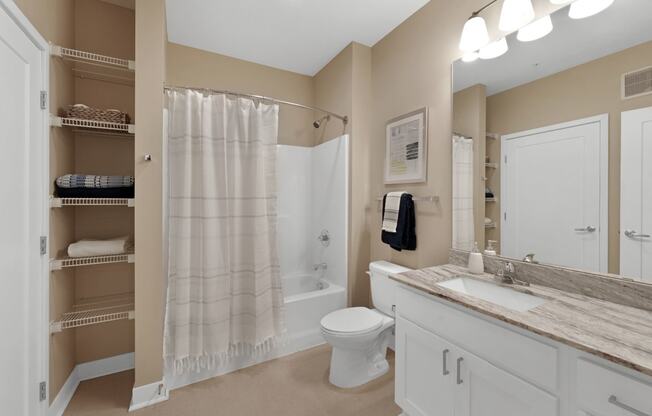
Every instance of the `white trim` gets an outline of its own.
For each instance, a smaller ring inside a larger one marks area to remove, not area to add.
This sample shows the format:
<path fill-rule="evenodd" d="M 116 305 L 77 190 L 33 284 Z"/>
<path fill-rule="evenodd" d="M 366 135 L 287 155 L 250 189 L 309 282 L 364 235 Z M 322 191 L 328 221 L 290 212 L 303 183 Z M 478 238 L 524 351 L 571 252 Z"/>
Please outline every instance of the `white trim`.
<path fill-rule="evenodd" d="M 133 352 L 93 361 L 87 362 L 76 365 L 50 406 L 48 412 L 48 416 L 62 416 L 81 381 L 88 380 L 120 372 L 129 370 L 134 368 L 135 356 Z"/>
<path fill-rule="evenodd" d="M 40 278 L 36 278 L 36 287 L 30 288 L 31 293 L 35 298 L 40 300 L 40 309 L 36 313 L 37 318 L 34 328 L 28 329 L 37 335 L 35 348 L 37 353 L 35 366 L 36 372 L 33 379 L 28 380 L 31 386 L 30 390 L 31 394 L 38 392 L 38 384 L 43 381 L 49 382 L 49 275 L 48 254 L 41 255 L 40 264 L 33 266 L 39 273 Z M 40 236 L 49 236 L 49 210 L 48 205 L 49 183 L 49 111 L 47 107 L 41 110 L 40 126 L 35 127 L 41 131 L 41 138 L 38 151 L 34 155 L 33 162 L 40 167 L 41 196 L 39 201 L 34 201 L 40 205 Z M 24 33 L 40 52 L 41 58 L 41 83 L 40 88 L 35 88 L 34 94 L 38 91 L 45 91 L 49 98 L 49 45 L 46 40 L 30 22 L 13 0 L 0 0 L 0 6 Z M 33 416 L 45 415 L 48 411 L 49 393 L 46 388 L 46 398 L 36 405 L 37 414 Z M 38 396 L 34 394 L 34 400 L 38 400 Z"/>
<path fill-rule="evenodd" d="M 169 396 L 169 392 L 163 380 L 138 387 L 134 387 L 132 391 L 132 399 L 129 408 L 129 412 L 130 412 L 168 400 Z"/>
<path fill-rule="evenodd" d="M 609 215 L 608 211 L 609 191 L 608 183 L 609 167 L 609 113 L 598 115 L 575 120 L 505 135 L 501 136 L 501 159 L 502 172 L 506 172 L 505 159 L 505 152 L 507 141 L 552 131 L 565 129 L 593 123 L 598 123 L 600 127 L 599 161 L 600 169 L 600 222 L 599 227 L 600 233 L 599 237 L 600 269 L 595 272 L 608 273 L 608 252 L 609 232 L 608 221 Z M 502 247 L 508 225 L 505 222 L 505 204 L 501 205 L 500 220 L 501 224 L 500 239 Z M 501 200 L 506 202 L 508 197 L 505 193 L 507 188 L 506 179 L 506 175 L 500 175 L 501 187 Z"/>

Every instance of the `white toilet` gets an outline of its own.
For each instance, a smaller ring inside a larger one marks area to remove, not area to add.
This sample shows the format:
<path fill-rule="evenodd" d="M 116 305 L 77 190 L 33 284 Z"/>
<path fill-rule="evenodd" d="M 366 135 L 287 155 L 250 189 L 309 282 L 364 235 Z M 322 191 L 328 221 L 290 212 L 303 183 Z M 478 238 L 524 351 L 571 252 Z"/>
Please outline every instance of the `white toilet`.
<path fill-rule="evenodd" d="M 376 261 L 369 264 L 370 284 L 373 304 L 376 309 L 369 309 L 365 307 L 355 307 L 338 310 L 330 313 L 323 317 L 321 321 L 321 332 L 326 341 L 333 347 L 332 351 L 329 380 L 333 385 L 344 388 L 352 388 L 366 383 L 386 373 L 389 367 L 386 357 L 386 350 L 389 344 L 393 344 L 393 338 L 395 293 L 398 283 L 389 278 L 389 274 L 404 272 L 410 269 L 384 261 Z"/>

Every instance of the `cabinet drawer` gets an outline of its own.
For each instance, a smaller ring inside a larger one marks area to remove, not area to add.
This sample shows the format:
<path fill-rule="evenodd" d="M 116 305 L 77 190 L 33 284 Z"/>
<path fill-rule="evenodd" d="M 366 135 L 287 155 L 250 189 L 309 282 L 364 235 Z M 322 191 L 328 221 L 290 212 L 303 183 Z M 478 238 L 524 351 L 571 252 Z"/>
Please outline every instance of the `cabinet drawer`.
<path fill-rule="evenodd" d="M 646 383 L 628 376 L 593 363 L 584 359 L 577 359 L 577 379 L 576 383 L 578 405 L 582 410 L 606 416 L 637 416 L 643 414 L 652 416 L 652 385 Z M 612 396 L 618 400 L 619 405 L 609 401 Z M 628 410 L 623 406 L 632 408 Z"/>
<path fill-rule="evenodd" d="M 397 313 L 409 320 L 488 361 L 532 383 L 555 393 L 558 388 L 558 349 L 533 339 L 458 310 L 433 297 L 419 294 L 405 288 L 399 288 L 397 295 Z"/>

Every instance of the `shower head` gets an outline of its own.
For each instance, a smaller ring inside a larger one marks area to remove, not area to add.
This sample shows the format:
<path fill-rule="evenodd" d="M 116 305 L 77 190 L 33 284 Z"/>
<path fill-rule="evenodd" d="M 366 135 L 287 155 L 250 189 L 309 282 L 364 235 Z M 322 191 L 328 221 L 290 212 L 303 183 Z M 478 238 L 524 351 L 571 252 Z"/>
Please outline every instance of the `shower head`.
<path fill-rule="evenodd" d="M 328 122 L 330 119 L 330 115 L 327 115 L 313 122 L 313 127 L 317 129 L 320 128 L 321 125 L 324 120 L 325 120 Z"/>

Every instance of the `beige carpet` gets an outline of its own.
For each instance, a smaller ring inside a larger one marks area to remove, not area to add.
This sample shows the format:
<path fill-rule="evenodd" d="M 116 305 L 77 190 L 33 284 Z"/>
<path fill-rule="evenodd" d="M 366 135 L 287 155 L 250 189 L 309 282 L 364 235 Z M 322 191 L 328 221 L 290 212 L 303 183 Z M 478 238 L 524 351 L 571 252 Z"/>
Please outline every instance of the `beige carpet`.
<path fill-rule="evenodd" d="M 329 384 L 328 379 L 330 348 L 325 345 L 182 388 L 172 391 L 168 401 L 133 413 L 127 413 L 133 381 L 133 370 L 82 382 L 65 412 L 65 416 L 112 416 L 129 414 L 135 416 L 334 416 L 398 416 L 401 410 L 394 404 L 393 354 L 389 358 L 391 368 L 388 374 L 364 386 L 354 389 L 339 389 Z"/>

